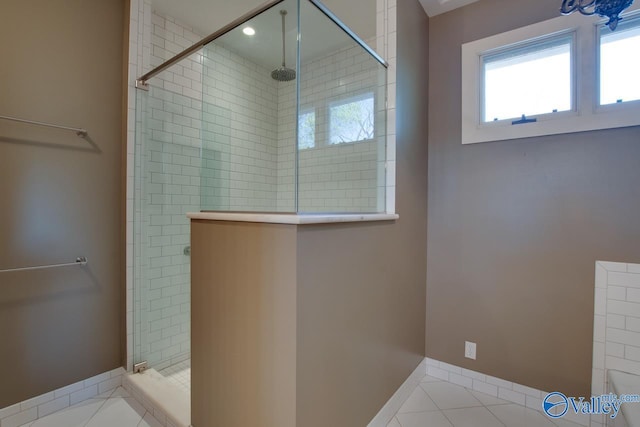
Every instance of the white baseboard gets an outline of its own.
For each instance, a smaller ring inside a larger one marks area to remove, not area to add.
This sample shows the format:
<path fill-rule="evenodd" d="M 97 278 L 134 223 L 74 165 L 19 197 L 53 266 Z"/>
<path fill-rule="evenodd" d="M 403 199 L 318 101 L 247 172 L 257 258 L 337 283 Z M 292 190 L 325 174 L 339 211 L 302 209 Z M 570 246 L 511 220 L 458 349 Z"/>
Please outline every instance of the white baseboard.
<path fill-rule="evenodd" d="M 395 415 L 405 401 L 417 386 L 426 373 L 426 362 L 424 359 L 407 379 L 392 396 L 368 425 L 367 427 L 386 427 Z"/>
<path fill-rule="evenodd" d="M 95 398 L 120 386 L 122 382 L 122 376 L 127 372 L 121 367 L 75 383 L 7 407 L 0 409 L 0 426 L 5 427 L 21 426 L 91 398 Z"/>

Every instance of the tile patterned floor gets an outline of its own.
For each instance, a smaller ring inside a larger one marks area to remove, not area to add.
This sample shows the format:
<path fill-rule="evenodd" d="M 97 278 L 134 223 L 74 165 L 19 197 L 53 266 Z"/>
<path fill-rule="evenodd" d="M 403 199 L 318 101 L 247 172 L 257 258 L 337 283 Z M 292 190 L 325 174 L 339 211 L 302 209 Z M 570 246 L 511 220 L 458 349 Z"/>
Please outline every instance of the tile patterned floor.
<path fill-rule="evenodd" d="M 475 391 L 431 377 L 425 376 L 403 405 L 387 427 L 580 427 L 579 425 L 563 420 L 551 420 L 539 412 Z M 112 392 L 90 399 L 21 427 L 161 427 L 160 423 L 120 386 Z M 162 371 L 166 376 L 184 388 L 190 387 L 190 362 L 186 361 Z"/>
<path fill-rule="evenodd" d="M 190 395 L 191 387 L 191 361 L 192 360 L 188 359 L 184 361 L 171 366 L 160 371 L 159 373 L 165 377 L 171 382 L 186 390 Z"/>
<path fill-rule="evenodd" d="M 387 427 L 580 427 L 580 425 L 563 420 L 551 420 L 540 412 L 444 381 L 429 376 L 425 376 L 403 405 Z"/>
<path fill-rule="evenodd" d="M 91 399 L 86 400 L 75 405 L 20 427 L 161 427 L 160 423 L 139 403 L 133 398 L 121 386 L 116 389 Z"/>

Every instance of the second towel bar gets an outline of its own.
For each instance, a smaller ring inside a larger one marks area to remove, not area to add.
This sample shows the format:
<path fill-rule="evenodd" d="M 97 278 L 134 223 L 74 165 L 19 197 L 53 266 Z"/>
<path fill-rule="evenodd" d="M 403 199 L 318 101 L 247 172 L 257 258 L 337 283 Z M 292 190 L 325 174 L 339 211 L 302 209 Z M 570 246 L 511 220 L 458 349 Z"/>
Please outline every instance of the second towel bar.
<path fill-rule="evenodd" d="M 41 122 L 35 121 L 6 116 L 0 116 L 0 119 L 35 125 L 54 128 L 73 131 L 75 132 L 78 137 L 84 138 L 88 136 L 88 131 L 84 129 L 80 128 L 76 128 L 58 125 Z"/>

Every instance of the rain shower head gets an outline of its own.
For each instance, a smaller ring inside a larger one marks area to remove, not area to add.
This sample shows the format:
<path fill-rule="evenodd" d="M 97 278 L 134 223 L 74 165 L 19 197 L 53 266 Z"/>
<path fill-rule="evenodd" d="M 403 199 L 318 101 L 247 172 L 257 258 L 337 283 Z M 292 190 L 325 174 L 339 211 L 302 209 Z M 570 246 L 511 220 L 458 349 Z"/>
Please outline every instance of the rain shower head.
<path fill-rule="evenodd" d="M 271 77 L 275 80 L 285 82 L 294 80 L 296 77 L 296 71 L 285 66 L 283 66 L 271 72 Z"/>
<path fill-rule="evenodd" d="M 283 51 L 282 58 L 282 66 L 277 69 L 271 72 L 271 76 L 274 80 L 284 82 L 293 81 L 296 77 L 296 71 L 287 67 L 286 68 L 285 55 L 285 17 L 287 14 L 287 10 L 281 10 L 280 13 L 282 17 L 282 47 Z"/>

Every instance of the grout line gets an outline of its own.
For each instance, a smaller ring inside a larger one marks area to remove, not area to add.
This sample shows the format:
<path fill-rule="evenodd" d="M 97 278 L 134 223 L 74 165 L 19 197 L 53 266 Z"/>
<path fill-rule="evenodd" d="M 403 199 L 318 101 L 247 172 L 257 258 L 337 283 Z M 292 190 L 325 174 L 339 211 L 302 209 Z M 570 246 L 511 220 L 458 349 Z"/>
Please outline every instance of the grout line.
<path fill-rule="evenodd" d="M 108 399 L 109 401 L 110 397 L 106 399 L 104 399 L 104 400 L 100 406 L 98 408 L 84 424 L 82 424 L 82 427 L 84 427 L 89 424 L 89 423 L 102 408 L 103 408 L 107 401 Z M 114 392 L 110 393 L 113 394 L 113 393 Z"/>
<path fill-rule="evenodd" d="M 145 411 L 143 415 L 142 416 L 141 420 L 138 422 L 137 427 L 140 427 L 142 423 L 143 422 L 145 417 L 149 412 L 145 407 Z M 143 407 L 144 409 L 144 406 Z"/>

